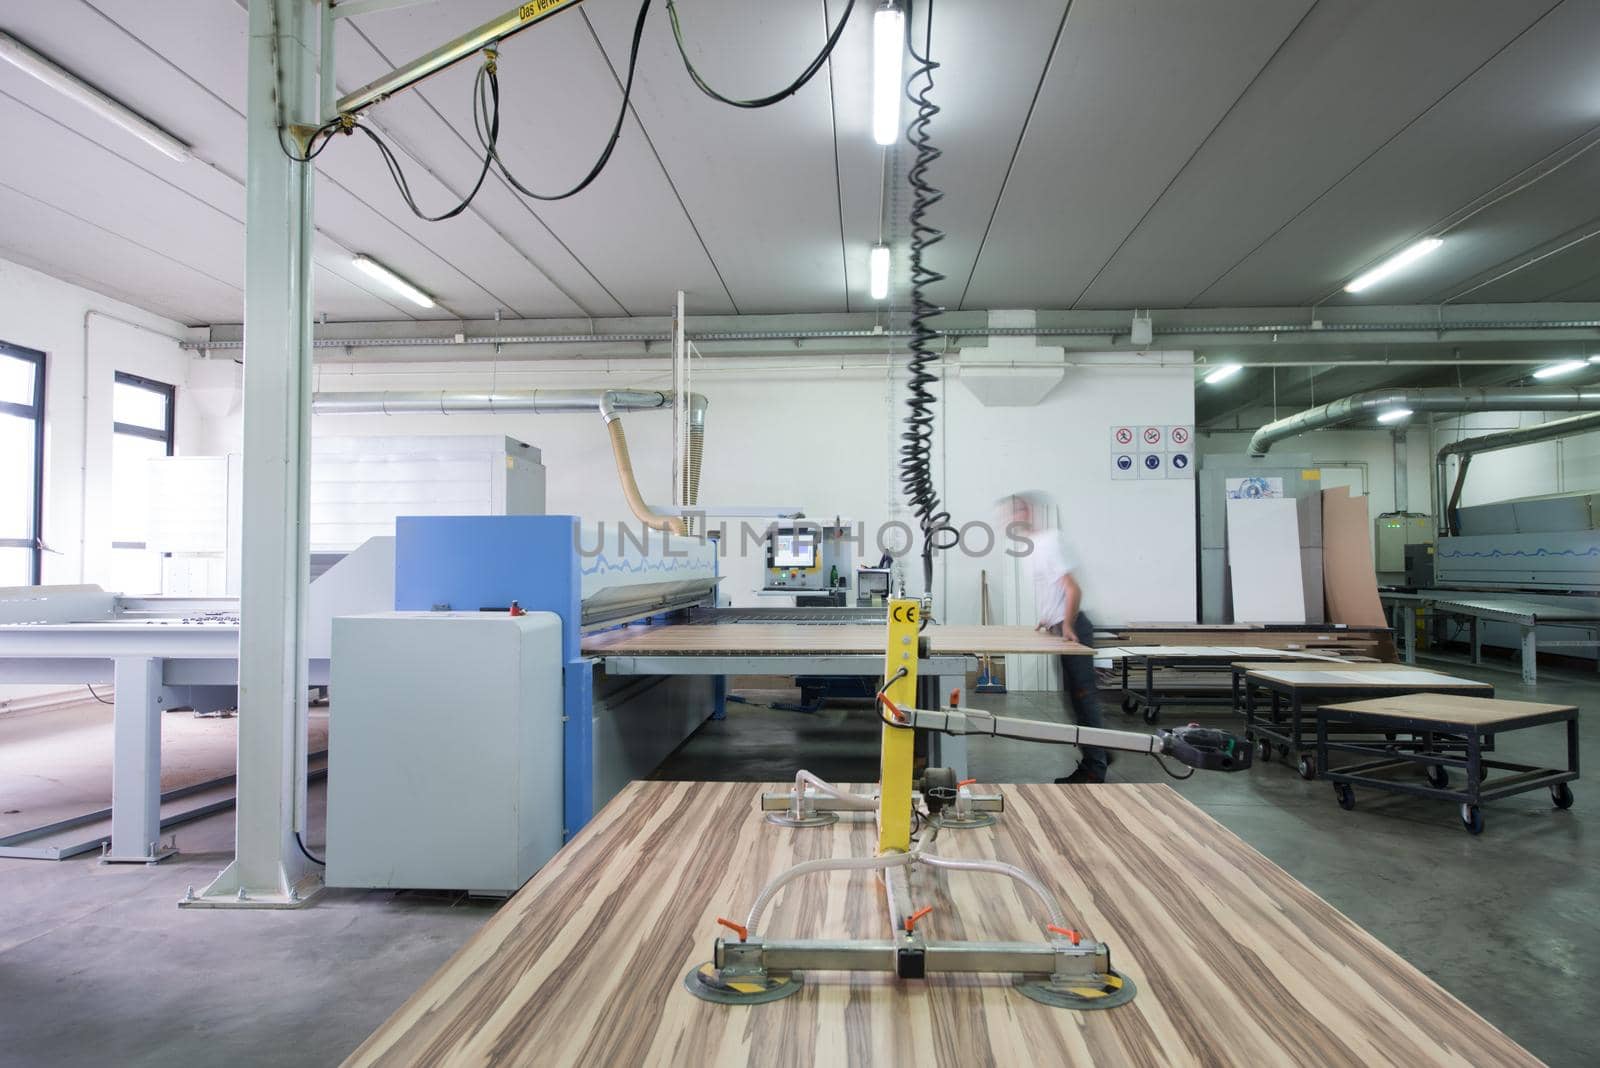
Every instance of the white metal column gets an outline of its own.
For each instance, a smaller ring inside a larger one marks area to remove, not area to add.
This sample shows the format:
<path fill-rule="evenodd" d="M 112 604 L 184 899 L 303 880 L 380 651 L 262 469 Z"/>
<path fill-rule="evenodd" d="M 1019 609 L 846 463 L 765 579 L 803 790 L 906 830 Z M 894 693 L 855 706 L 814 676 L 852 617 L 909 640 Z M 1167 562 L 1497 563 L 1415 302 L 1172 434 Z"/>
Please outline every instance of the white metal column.
<path fill-rule="evenodd" d="M 302 855 L 294 839 L 305 808 L 306 668 L 304 638 L 308 559 L 306 526 L 312 307 L 311 303 L 312 167 L 289 159 L 280 140 L 280 122 L 315 126 L 319 120 L 318 53 L 321 19 L 316 0 L 249 0 L 247 232 L 243 438 L 243 514 L 236 855 L 234 861 L 190 904 L 293 908 L 322 886 L 320 874 Z"/>
<path fill-rule="evenodd" d="M 160 845 L 161 710 L 157 698 L 162 682 L 162 660 L 148 657 L 119 657 L 114 661 L 113 784 L 111 850 L 102 858 L 108 862 L 155 863 L 173 853 Z"/>

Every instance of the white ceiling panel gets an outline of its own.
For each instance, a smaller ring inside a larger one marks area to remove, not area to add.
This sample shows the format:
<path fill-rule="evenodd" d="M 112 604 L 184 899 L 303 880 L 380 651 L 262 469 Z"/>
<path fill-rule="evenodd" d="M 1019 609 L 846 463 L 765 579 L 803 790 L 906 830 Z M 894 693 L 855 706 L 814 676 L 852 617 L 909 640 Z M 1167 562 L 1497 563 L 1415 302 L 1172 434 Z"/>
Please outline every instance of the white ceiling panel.
<path fill-rule="evenodd" d="M 1418 234 L 1447 229 L 1447 250 L 1366 299 L 1387 303 L 1444 299 L 1470 288 L 1473 302 L 1593 298 L 1600 286 L 1585 236 L 1597 217 L 1588 192 L 1600 174 L 1600 149 L 1461 221 L 1465 213 L 1600 131 L 1600 4 L 1579 0 L 1417 0 L 1391 4 L 1353 0 L 1016 0 L 1003 4 L 940 0 L 935 15 L 937 185 L 946 192 L 931 219 L 948 234 L 929 261 L 949 277 L 929 295 L 940 304 L 967 308 L 1297 305 L 1331 295 L 1352 274 Z M 664 5 L 651 4 L 632 108 L 610 168 L 582 195 L 557 203 L 529 202 L 492 176 L 471 209 L 446 224 L 415 220 L 366 139 L 338 140 L 319 160 L 316 311 L 336 319 L 661 314 L 682 287 L 694 314 L 865 310 L 867 249 L 879 236 L 885 158 L 869 133 L 871 0 L 858 0 L 837 52 L 807 88 L 775 107 L 749 112 L 710 102 L 693 87 L 676 54 Z M 0 69 L 0 117 L 14 151 L 1 155 L 0 247 L 36 266 L 191 323 L 242 317 L 246 26 L 242 0 L 59 0 L 8 6 L 0 25 L 196 146 L 198 160 L 178 165 L 17 70 Z M 502 152 L 523 179 L 541 190 L 568 185 L 590 166 L 614 120 L 638 0 L 587 0 L 502 46 Z M 764 93 L 789 80 L 816 52 L 848 0 L 680 0 L 686 45 L 710 82 L 736 96 Z M 371 122 L 391 135 L 424 208 L 451 205 L 475 178 L 470 61 L 372 110 Z M 345 90 L 507 10 L 507 0 L 437 0 L 341 25 L 340 78 Z M 351 268 L 352 252 L 370 253 L 437 297 L 438 309 L 415 309 Z"/>
<path fill-rule="evenodd" d="M 1566 2 L 1523 33 L 1437 105 L 1309 205 L 1197 300 L 1206 306 L 1303 304 L 1337 293 L 1350 278 L 1600 124 L 1600 64 L 1596 64 L 1594 42 L 1600 39 L 1600 4 Z M 1473 274 L 1451 255 L 1425 266 L 1455 273 L 1432 278 L 1431 288 Z M 1358 297 L 1336 296 L 1338 302 L 1395 303 L 1394 291 L 1386 284 Z M 1544 193 L 1538 184 L 1517 195 L 1517 199 L 1539 199 Z"/>
<path fill-rule="evenodd" d="M 618 306 L 633 314 L 659 313 L 671 305 L 675 288 L 689 289 L 708 310 L 732 311 L 732 305 L 637 123 L 629 119 L 606 171 L 581 195 L 556 203 L 499 201 L 496 218 L 516 239 L 546 226 L 584 269 L 599 279 Z M 502 97 L 500 154 L 521 183 L 539 192 L 567 189 L 585 174 L 605 144 L 620 104 L 622 91 L 580 10 L 559 15 L 503 44 L 499 66 Z M 475 0 L 447 5 L 434 4 L 358 19 L 362 31 L 393 61 L 404 62 L 506 10 L 503 0 Z M 414 121 L 418 112 L 431 106 L 476 148 L 472 125 L 471 92 L 477 64 L 468 63 L 433 77 L 418 90 L 372 109 L 375 122 Z M 418 148 L 431 161 L 450 155 L 459 160 L 469 151 L 460 139 L 435 138 Z M 621 31 L 624 49 L 631 25 Z M 595 314 L 616 314 L 602 306 Z"/>
<path fill-rule="evenodd" d="M 1076 0 L 1068 14 L 1063 35 L 963 304 L 970 307 L 1070 307 L 1091 281 L 1301 18 L 1312 0 L 1232 0 L 1177 6 L 1157 0 Z"/>
<path fill-rule="evenodd" d="M 1308 15 L 1076 303 L 1084 307 L 1122 307 L 1141 302 L 1163 307 L 1185 306 L 1286 221 L 1442 97 L 1553 3 L 1506 3 L 1501 0 L 1410 0 L 1404 3 L 1369 3 L 1362 0 L 1322 0 Z"/>
<path fill-rule="evenodd" d="M 846 286 L 839 234 L 839 211 L 829 70 L 823 69 L 798 93 L 765 109 L 740 109 L 709 99 L 694 86 L 685 70 L 666 17 L 648 20 L 642 44 L 633 104 L 736 306 L 743 312 L 803 312 L 821 306 L 843 306 Z M 688 54 L 707 83 L 728 97 L 744 99 L 768 95 L 789 83 L 824 47 L 829 29 L 823 0 L 689 0 L 678 7 Z M 617 70 L 625 70 L 636 11 L 632 4 L 607 3 L 584 8 Z M 833 78 L 870 77 L 870 65 L 853 72 L 835 66 Z"/>
<path fill-rule="evenodd" d="M 45 271 L 55 276 L 180 321 L 225 321 L 242 300 L 242 291 L 173 260 L 161 250 L 147 247 L 83 219 L 66 210 L 0 183 L 0 218 L 6 221 L 0 236 L 0 255 Z"/>
<path fill-rule="evenodd" d="M 932 58 L 940 63 L 931 99 L 941 108 L 931 127 L 934 145 L 945 153 L 930 169 L 932 181 L 946 197 L 929 212 L 929 219 L 947 235 L 929 254 L 929 263 L 948 279 L 930 288 L 930 300 L 945 307 L 961 307 L 981 249 L 985 245 L 1010 169 L 1059 31 L 1078 17 L 1082 0 L 1069 5 L 1061 0 L 1014 0 L 1006 5 L 1004 18 L 996 18 L 992 7 L 981 4 L 939 4 L 935 10 Z M 901 211 L 909 210 L 910 195 L 900 194 Z M 901 156 L 909 161 L 913 154 L 902 140 Z M 920 27 L 925 4 L 917 8 Z M 912 112 L 907 104 L 902 116 L 910 119 Z M 1016 302 L 993 306 L 1022 307 Z"/>

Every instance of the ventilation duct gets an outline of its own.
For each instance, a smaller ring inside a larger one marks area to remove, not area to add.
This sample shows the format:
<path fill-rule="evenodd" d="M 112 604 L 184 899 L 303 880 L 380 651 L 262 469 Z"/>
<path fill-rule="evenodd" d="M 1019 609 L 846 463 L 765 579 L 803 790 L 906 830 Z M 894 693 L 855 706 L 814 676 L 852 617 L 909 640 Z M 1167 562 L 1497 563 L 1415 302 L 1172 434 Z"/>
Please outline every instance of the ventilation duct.
<path fill-rule="evenodd" d="M 1451 536 L 1459 533 L 1457 511 L 1465 480 L 1472 458 L 1475 454 L 1555 439 L 1600 429 L 1600 411 L 1460 440 L 1443 446 L 1436 454 L 1436 484 L 1442 497 L 1446 483 L 1446 462 L 1451 455 L 1460 456 L 1456 479 L 1447 500 L 1441 500 L 1439 514 L 1446 521 L 1445 528 Z"/>
<path fill-rule="evenodd" d="M 1311 431 L 1377 415 L 1392 408 L 1405 408 L 1417 412 L 1461 413 L 1483 411 L 1600 411 L 1600 390 L 1531 388 L 1425 388 L 1411 390 L 1373 391 L 1356 394 L 1270 423 L 1257 430 L 1247 448 L 1254 457 L 1263 457 L 1276 442 Z"/>
<path fill-rule="evenodd" d="M 674 394 L 669 391 L 641 390 L 574 390 L 534 389 L 482 393 L 454 391 L 321 392 L 313 396 L 312 409 L 315 414 L 371 414 L 388 415 L 411 414 L 542 414 L 584 412 L 597 412 L 606 424 L 623 493 L 634 516 L 651 528 L 682 535 L 688 531 L 683 517 L 661 515 L 651 511 L 644 501 L 636 481 L 621 420 L 622 411 L 671 410 Z M 697 504 L 707 402 L 703 395 L 691 392 L 689 399 L 689 445 L 685 503 Z"/>

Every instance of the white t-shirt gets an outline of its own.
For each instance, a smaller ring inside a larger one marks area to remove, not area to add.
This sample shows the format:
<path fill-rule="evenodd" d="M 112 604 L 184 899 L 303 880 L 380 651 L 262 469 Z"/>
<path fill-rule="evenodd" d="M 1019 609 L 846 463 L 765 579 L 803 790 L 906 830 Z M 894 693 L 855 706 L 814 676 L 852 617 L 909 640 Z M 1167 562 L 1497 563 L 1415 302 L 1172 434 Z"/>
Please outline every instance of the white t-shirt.
<path fill-rule="evenodd" d="M 1044 530 L 1030 533 L 1034 549 L 1025 559 L 1033 579 L 1039 621 L 1048 625 L 1065 623 L 1065 593 L 1061 579 L 1077 570 L 1078 566 L 1074 555 L 1056 530 Z"/>

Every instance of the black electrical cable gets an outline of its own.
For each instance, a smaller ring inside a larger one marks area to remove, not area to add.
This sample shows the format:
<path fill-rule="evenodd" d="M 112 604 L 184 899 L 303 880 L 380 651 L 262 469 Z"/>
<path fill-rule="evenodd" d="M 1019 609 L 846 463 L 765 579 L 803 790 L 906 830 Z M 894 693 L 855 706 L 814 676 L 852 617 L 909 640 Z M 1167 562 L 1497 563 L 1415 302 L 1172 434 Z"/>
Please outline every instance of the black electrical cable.
<path fill-rule="evenodd" d="M 915 157 L 906 177 L 913 194 L 910 216 L 911 338 L 909 346 L 907 408 L 899 464 L 901 486 L 921 526 L 924 592 L 932 590 L 934 552 L 954 547 L 960 539 L 948 512 L 942 509 L 931 469 L 936 397 L 929 387 L 939 380 L 928 368 L 937 358 L 931 346 L 939 334 L 928 323 L 943 310 L 928 299 L 927 288 L 946 278 L 926 263 L 927 250 L 942 240 L 945 234 L 929 221 L 927 212 L 943 198 L 943 192 L 930 183 L 929 168 L 943 153 L 931 143 L 930 124 L 941 109 L 931 101 L 935 70 L 940 66 L 931 59 L 932 0 L 927 4 L 924 51 L 918 53 L 914 37 L 912 0 L 905 0 L 906 44 L 916 65 L 907 80 L 906 95 L 918 112 L 907 128 L 908 142 L 915 148 Z"/>
<path fill-rule="evenodd" d="M 100 703 L 108 705 L 114 705 L 114 701 L 103 698 L 95 691 L 93 686 L 86 684 L 86 688 L 91 694 L 94 699 Z"/>
<path fill-rule="evenodd" d="M 748 99 L 731 98 L 715 90 L 705 81 L 688 56 L 674 0 L 667 0 L 667 10 L 678 52 L 691 79 L 704 95 L 727 105 L 749 109 L 763 108 L 777 103 L 793 95 L 806 85 L 826 63 L 848 24 L 856 0 L 848 0 L 836 27 L 829 35 L 822 50 L 787 87 L 763 97 Z"/>
<path fill-rule="evenodd" d="M 278 131 L 279 147 L 288 158 L 296 162 L 307 163 L 315 160 L 333 139 L 333 135 L 344 125 L 342 119 L 336 118 L 316 128 L 307 144 L 307 151 L 303 154 L 292 151 L 284 141 L 282 127 Z M 322 138 L 321 144 L 316 144 L 318 137 Z"/>
<path fill-rule="evenodd" d="M 1193 776 L 1196 768 L 1190 767 L 1188 773 L 1184 775 L 1180 775 L 1174 774 L 1161 758 L 1159 754 L 1152 752 L 1150 755 L 1166 774 L 1173 779 L 1181 781 Z"/>
<path fill-rule="evenodd" d="M 326 861 L 311 854 L 304 842 L 298 829 L 294 835 L 296 843 L 303 855 L 312 862 L 320 866 L 326 866 Z"/>
<path fill-rule="evenodd" d="M 643 0 L 634 27 L 622 98 L 614 124 L 605 146 L 591 169 L 576 185 L 560 193 L 548 194 L 539 193 L 527 187 L 514 176 L 499 155 L 493 137 L 485 144 L 486 151 L 505 180 L 524 196 L 543 201 L 556 201 L 572 197 L 586 189 L 601 173 L 609 161 L 618 142 L 630 105 L 631 95 L 644 27 L 651 0 Z M 475 117 L 480 143 L 485 143 L 485 129 L 478 123 L 477 112 L 484 104 L 481 87 L 475 105 Z M 491 71 L 496 113 L 498 109 L 498 85 Z"/>

